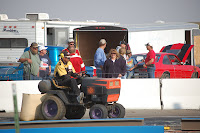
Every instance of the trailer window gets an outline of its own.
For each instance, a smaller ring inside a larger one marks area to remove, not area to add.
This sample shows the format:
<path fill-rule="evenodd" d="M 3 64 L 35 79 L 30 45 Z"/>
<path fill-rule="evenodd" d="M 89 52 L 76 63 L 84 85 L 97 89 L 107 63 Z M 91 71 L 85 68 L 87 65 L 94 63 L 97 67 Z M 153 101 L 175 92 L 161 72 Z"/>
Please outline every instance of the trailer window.
<path fill-rule="evenodd" d="M 24 38 L 0 38 L 0 48 L 26 48 L 28 45 L 28 40 Z"/>

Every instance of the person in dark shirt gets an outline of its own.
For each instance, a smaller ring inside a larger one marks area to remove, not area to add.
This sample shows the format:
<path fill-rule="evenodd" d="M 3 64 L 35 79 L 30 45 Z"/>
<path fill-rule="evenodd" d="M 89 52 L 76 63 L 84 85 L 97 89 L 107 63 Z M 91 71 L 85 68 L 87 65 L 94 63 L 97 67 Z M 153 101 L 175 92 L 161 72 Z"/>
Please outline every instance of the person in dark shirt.
<path fill-rule="evenodd" d="M 41 61 L 39 69 L 39 76 L 43 79 L 48 79 L 48 78 L 51 73 L 51 61 L 47 54 L 46 55 L 47 51 L 47 47 L 41 46 L 39 48 L 39 53 L 40 51 L 39 57 Z"/>
<path fill-rule="evenodd" d="M 120 56 L 116 49 L 111 49 L 108 55 L 108 59 L 105 62 L 103 68 L 103 77 L 106 78 L 120 78 L 125 75 L 126 71 L 126 63 L 125 59 L 122 58 L 124 57 L 120 57 Z"/>

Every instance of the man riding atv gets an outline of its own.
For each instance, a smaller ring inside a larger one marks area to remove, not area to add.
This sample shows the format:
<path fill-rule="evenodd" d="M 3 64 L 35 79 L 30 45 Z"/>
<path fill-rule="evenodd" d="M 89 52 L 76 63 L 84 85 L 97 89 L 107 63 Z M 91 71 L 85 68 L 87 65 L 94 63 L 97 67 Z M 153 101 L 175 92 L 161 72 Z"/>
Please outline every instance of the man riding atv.
<path fill-rule="evenodd" d="M 120 95 L 121 83 L 121 79 L 107 78 L 99 78 L 89 77 L 82 75 L 80 79 L 75 72 L 73 66 L 69 60 L 70 57 L 68 52 L 63 52 L 61 55 L 61 59 L 56 66 L 54 72 L 54 78 L 47 80 L 43 80 L 39 82 L 38 87 L 39 91 L 43 94 L 47 94 L 41 105 L 41 111 L 44 119 L 49 120 L 59 120 L 64 118 L 71 119 L 81 119 L 85 115 L 86 109 L 89 109 L 89 115 L 91 119 L 104 119 L 108 117 L 111 118 L 123 118 L 125 115 L 125 108 L 121 104 L 117 103 L 118 99 Z M 80 86 L 80 91 L 77 84 L 81 79 Z M 85 95 L 82 101 L 83 95 Z"/>
<path fill-rule="evenodd" d="M 71 62 L 70 61 L 70 53 L 66 51 L 65 51 L 60 55 L 61 57 L 61 61 L 60 59 L 56 66 L 54 72 L 54 78 L 59 86 L 69 86 L 72 90 L 75 96 L 77 96 L 77 101 L 78 103 L 82 103 L 82 100 L 84 96 L 84 93 L 79 91 L 81 90 L 78 88 L 77 81 L 78 80 L 81 80 L 78 78 L 76 81 L 75 77 L 78 77 L 78 76 L 75 72 L 75 70 Z"/>

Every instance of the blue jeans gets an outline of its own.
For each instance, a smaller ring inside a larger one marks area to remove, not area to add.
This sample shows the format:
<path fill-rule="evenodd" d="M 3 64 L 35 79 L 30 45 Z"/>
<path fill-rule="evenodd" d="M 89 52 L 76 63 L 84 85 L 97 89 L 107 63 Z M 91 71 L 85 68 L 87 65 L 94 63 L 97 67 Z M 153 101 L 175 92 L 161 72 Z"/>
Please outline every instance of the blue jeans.
<path fill-rule="evenodd" d="M 97 77 L 101 78 L 102 76 L 102 71 L 100 67 L 97 67 L 96 70 Z"/>
<path fill-rule="evenodd" d="M 130 71 L 127 71 L 126 76 L 125 74 L 126 78 L 126 79 L 130 79 L 134 74 L 134 70 Z"/>
<path fill-rule="evenodd" d="M 23 80 L 42 80 L 42 78 L 40 77 L 38 77 L 34 75 L 30 74 L 30 75 L 27 73 L 23 73 Z"/>
<path fill-rule="evenodd" d="M 41 77 L 37 77 L 37 76 L 31 74 L 30 76 L 30 80 L 42 80 L 42 78 Z"/>
<path fill-rule="evenodd" d="M 126 79 L 126 73 L 125 75 L 120 78 L 122 79 Z"/>
<path fill-rule="evenodd" d="M 148 77 L 149 78 L 155 78 L 155 64 L 154 67 L 147 67 Z"/>

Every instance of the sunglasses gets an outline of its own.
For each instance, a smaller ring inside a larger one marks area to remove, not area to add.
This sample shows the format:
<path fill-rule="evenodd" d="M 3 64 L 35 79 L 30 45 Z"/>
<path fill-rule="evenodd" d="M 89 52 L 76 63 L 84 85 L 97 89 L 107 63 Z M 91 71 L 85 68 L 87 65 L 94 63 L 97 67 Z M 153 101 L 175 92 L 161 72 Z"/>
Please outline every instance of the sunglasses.
<path fill-rule="evenodd" d="M 110 53 L 113 54 L 117 54 L 115 53 Z"/>
<path fill-rule="evenodd" d="M 75 45 L 72 43 L 70 44 L 68 45 Z"/>
<path fill-rule="evenodd" d="M 38 49 L 38 47 L 33 47 L 33 49 Z"/>

